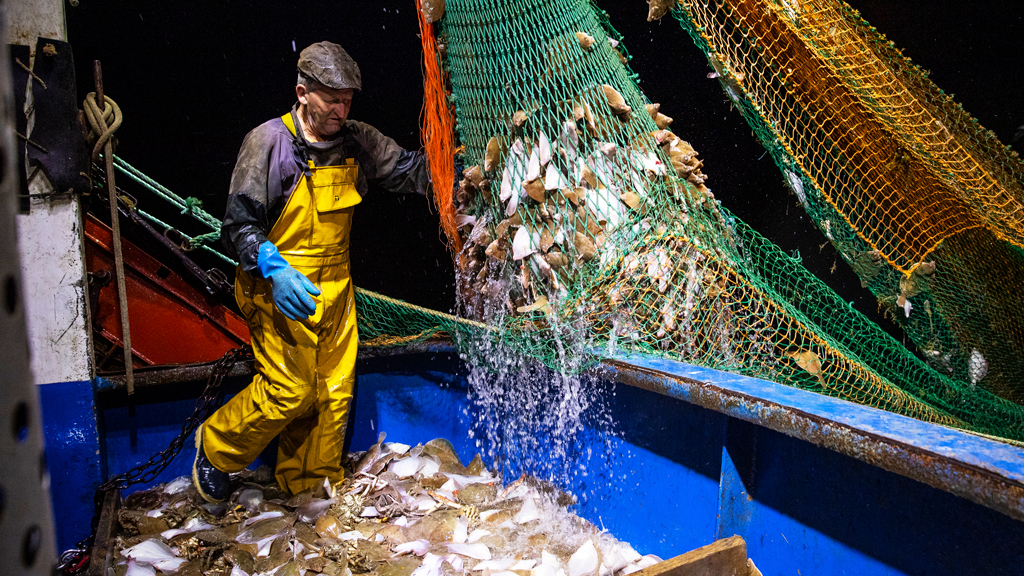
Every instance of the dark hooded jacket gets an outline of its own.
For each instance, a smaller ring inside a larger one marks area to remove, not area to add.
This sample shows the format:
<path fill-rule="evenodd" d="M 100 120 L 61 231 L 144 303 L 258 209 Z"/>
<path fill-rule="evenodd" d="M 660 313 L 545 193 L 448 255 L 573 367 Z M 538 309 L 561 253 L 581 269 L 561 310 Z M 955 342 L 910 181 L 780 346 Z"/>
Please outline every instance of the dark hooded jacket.
<path fill-rule="evenodd" d="M 267 234 L 279 217 L 291 192 L 311 159 L 317 167 L 344 164 L 346 158 L 355 158 L 359 166 L 357 192 L 365 197 L 370 182 L 392 192 L 426 194 L 429 188 L 429 173 L 425 155 L 419 151 L 411 152 L 400 147 L 396 142 L 365 123 L 348 119 L 331 141 L 308 142 L 299 128 L 294 138 L 280 117 L 257 126 L 244 138 L 232 176 L 226 210 L 221 230 L 221 238 L 229 255 L 237 259 L 246 272 L 259 276 L 257 265 L 258 246 L 267 241 Z M 296 113 L 297 105 L 291 111 L 295 127 L 300 126 Z"/>

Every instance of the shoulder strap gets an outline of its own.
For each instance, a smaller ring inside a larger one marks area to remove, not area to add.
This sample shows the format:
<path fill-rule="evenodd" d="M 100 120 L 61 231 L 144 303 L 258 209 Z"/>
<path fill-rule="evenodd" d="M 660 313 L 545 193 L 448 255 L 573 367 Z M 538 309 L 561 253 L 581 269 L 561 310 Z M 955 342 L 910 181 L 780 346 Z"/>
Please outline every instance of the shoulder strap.
<path fill-rule="evenodd" d="M 289 131 L 292 137 L 293 147 L 295 154 L 295 159 L 302 172 L 308 176 L 313 165 L 309 152 L 306 148 L 302 139 L 298 137 L 293 115 L 290 110 L 280 118 Z"/>
<path fill-rule="evenodd" d="M 297 137 L 296 125 L 295 127 L 294 119 L 290 111 L 281 117 L 281 118 L 287 128 L 293 137 Z"/>

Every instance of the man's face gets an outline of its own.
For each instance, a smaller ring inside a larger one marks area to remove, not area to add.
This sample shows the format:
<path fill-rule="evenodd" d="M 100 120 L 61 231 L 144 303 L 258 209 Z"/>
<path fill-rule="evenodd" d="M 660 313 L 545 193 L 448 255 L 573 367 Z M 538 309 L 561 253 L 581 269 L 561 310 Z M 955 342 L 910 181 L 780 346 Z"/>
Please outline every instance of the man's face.
<path fill-rule="evenodd" d="M 311 92 L 302 85 L 297 85 L 296 90 L 299 102 L 306 106 L 308 115 L 306 119 L 310 124 L 310 128 L 320 136 L 329 137 L 337 133 L 345 122 L 351 107 L 354 90 L 350 89 L 339 90 L 323 87 Z"/>

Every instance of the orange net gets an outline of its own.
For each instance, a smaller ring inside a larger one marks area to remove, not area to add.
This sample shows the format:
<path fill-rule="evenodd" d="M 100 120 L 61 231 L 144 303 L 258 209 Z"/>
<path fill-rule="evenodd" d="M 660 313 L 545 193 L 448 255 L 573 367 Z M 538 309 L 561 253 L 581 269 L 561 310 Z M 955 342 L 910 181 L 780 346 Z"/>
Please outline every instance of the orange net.
<path fill-rule="evenodd" d="M 432 24 L 424 16 L 420 0 L 416 0 L 417 13 L 423 50 L 424 82 L 424 103 L 421 119 L 421 134 L 429 163 L 434 195 L 440 214 L 441 226 L 448 239 L 448 244 L 455 254 L 462 250 L 462 241 L 457 230 L 456 213 L 453 201 L 453 187 L 455 173 L 454 160 L 454 124 L 448 101 L 445 79 L 438 60 L 438 49 Z"/>
<path fill-rule="evenodd" d="M 774 128 L 777 141 L 857 234 L 899 271 L 907 274 L 944 240 L 968 229 L 985 226 L 1002 239 L 1024 247 L 1024 209 L 1021 184 L 1002 167 L 986 161 L 983 149 L 968 135 L 959 132 L 950 98 L 938 108 L 927 102 L 939 94 L 921 94 L 921 83 L 893 65 L 894 55 L 878 52 L 879 38 L 848 17 L 850 8 L 834 0 L 778 2 L 770 0 L 734 0 L 719 9 L 717 3 L 686 2 L 684 10 L 709 48 L 710 59 L 735 97 L 749 98 L 762 122 Z"/>
<path fill-rule="evenodd" d="M 708 58 L 723 87 L 771 153 L 810 216 L 877 297 L 881 308 L 902 325 L 925 358 L 941 371 L 1024 404 L 1024 324 L 1018 314 L 1024 306 L 1024 293 L 1004 287 L 1024 284 L 1024 163 L 937 87 L 890 42 L 846 4 L 836 0 L 723 0 L 712 2 L 682 0 L 675 15 Z"/>

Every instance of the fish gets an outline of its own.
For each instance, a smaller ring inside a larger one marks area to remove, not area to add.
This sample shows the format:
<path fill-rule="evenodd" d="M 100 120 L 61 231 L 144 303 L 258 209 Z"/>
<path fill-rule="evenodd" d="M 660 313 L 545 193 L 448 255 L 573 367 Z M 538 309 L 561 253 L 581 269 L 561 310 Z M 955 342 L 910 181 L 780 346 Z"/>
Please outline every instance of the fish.
<path fill-rule="evenodd" d="M 972 384 L 977 385 L 980 381 L 984 379 L 988 371 L 988 362 L 979 350 L 973 348 L 968 363 L 968 372 Z"/>
<path fill-rule="evenodd" d="M 487 144 L 486 148 L 484 166 L 484 171 L 489 173 L 496 169 L 499 161 L 500 151 L 500 144 L 497 137 L 491 137 Z"/>
<path fill-rule="evenodd" d="M 645 107 L 650 117 L 655 123 L 659 130 L 666 130 L 673 121 L 673 119 L 660 112 L 660 104 L 656 103 L 651 104 L 646 104 Z"/>
<path fill-rule="evenodd" d="M 567 563 L 567 572 L 568 576 L 598 576 L 601 563 L 597 548 L 593 544 L 592 540 L 588 539 L 577 551 L 572 554 Z"/>
<path fill-rule="evenodd" d="M 517 191 L 511 195 L 511 196 L 506 207 L 505 212 L 506 216 L 510 216 L 516 213 L 518 208 L 520 195 Z"/>
<path fill-rule="evenodd" d="M 469 235 L 469 240 L 482 247 L 486 247 L 493 240 L 488 229 L 490 222 L 490 218 L 487 214 L 482 216 L 477 218 L 474 226 Z"/>
<path fill-rule="evenodd" d="M 628 190 L 620 194 L 620 199 L 628 208 L 636 210 L 641 203 L 641 199 L 634 191 Z"/>
<path fill-rule="evenodd" d="M 646 262 L 646 272 L 652 281 L 658 282 L 659 292 L 664 294 L 667 289 L 672 272 L 671 261 L 666 251 L 662 248 L 658 248 L 654 252 L 647 255 Z"/>
<path fill-rule="evenodd" d="M 288 532 L 296 520 L 296 516 L 292 514 L 272 518 L 268 518 L 255 523 L 239 532 L 236 541 L 243 544 L 256 544 L 267 540 L 271 538 L 276 538 L 281 536 Z"/>
<path fill-rule="evenodd" d="M 445 0 L 421 0 L 421 11 L 427 24 L 439 21 L 443 17 L 445 10 Z"/>
<path fill-rule="evenodd" d="M 562 188 L 567 185 L 564 177 L 559 170 L 558 170 L 552 166 L 546 170 L 544 180 L 544 190 L 553 190 Z"/>
<path fill-rule="evenodd" d="M 485 254 L 490 257 L 494 258 L 500 261 L 505 259 L 507 254 L 505 250 L 501 248 L 500 242 L 499 240 L 495 240 L 486 247 Z"/>
<path fill-rule="evenodd" d="M 577 31 L 575 35 L 580 46 L 583 51 L 588 52 L 590 51 L 595 41 L 594 37 L 589 34 L 585 32 Z"/>
<path fill-rule="evenodd" d="M 606 98 L 609 107 L 616 116 L 623 120 L 628 120 L 632 109 L 625 101 L 624 97 L 613 87 L 607 84 L 603 84 L 602 89 Z"/>
<path fill-rule="evenodd" d="M 533 303 L 528 305 L 517 307 L 516 311 L 519 313 L 527 313 L 539 310 L 545 313 L 549 313 L 550 309 L 548 299 L 542 295 L 536 299 Z"/>
<path fill-rule="evenodd" d="M 554 244 L 554 236 L 549 229 L 545 227 L 542 231 L 540 235 L 540 239 L 539 244 L 540 251 L 545 253 L 549 251 Z"/>
<path fill-rule="evenodd" d="M 380 432 L 377 443 L 371 446 L 361 458 L 355 467 L 355 472 L 357 473 L 366 471 L 381 456 L 383 443 L 386 437 L 386 432 Z"/>
<path fill-rule="evenodd" d="M 519 110 L 514 113 L 512 117 L 512 125 L 517 129 L 521 128 L 526 122 L 528 118 L 528 114 L 523 110 Z"/>
<path fill-rule="evenodd" d="M 543 204 L 546 201 L 545 184 L 539 177 L 526 182 L 524 185 L 525 190 L 528 196 L 539 203 Z"/>
<path fill-rule="evenodd" d="M 484 178 L 483 174 L 479 165 L 475 165 L 463 171 L 464 178 L 470 181 L 473 185 L 478 187 L 482 185 Z"/>
<path fill-rule="evenodd" d="M 669 12 L 677 0 L 649 0 L 649 12 L 647 20 L 650 21 L 660 20 L 663 16 Z"/>
<path fill-rule="evenodd" d="M 567 257 L 561 251 L 552 251 L 544 255 L 545 262 L 554 270 L 558 270 L 564 266 L 568 265 L 569 261 Z"/>
<path fill-rule="evenodd" d="M 584 234 L 577 231 L 574 238 L 574 244 L 578 258 L 585 262 L 593 259 L 596 255 L 597 250 L 593 240 Z"/>
<path fill-rule="evenodd" d="M 592 189 L 597 189 L 597 180 L 596 175 L 592 169 L 588 165 L 584 164 L 582 171 L 582 180 L 588 184 Z"/>
<path fill-rule="evenodd" d="M 576 121 L 583 120 L 587 129 L 591 136 L 596 136 L 598 132 L 591 107 L 585 100 L 578 102 L 574 102 L 574 116 Z"/>
<path fill-rule="evenodd" d="M 513 238 L 512 244 L 513 248 L 513 260 L 521 260 L 535 252 L 540 242 L 540 237 L 538 233 L 531 233 L 526 226 L 520 226 Z"/>
<path fill-rule="evenodd" d="M 545 166 L 550 163 L 552 156 L 551 145 L 549 140 L 544 132 L 541 132 L 538 138 L 537 148 L 539 159 L 541 166 Z"/>
<path fill-rule="evenodd" d="M 506 166 L 502 173 L 500 188 L 499 199 L 503 202 L 507 201 L 511 196 L 513 192 L 511 180 L 511 165 L 506 165 Z"/>
<path fill-rule="evenodd" d="M 806 371 L 810 374 L 816 376 L 819 381 L 823 384 L 825 383 L 822 373 L 822 365 L 821 360 L 817 354 L 810 350 L 792 350 L 786 352 L 786 355 L 794 359 L 798 366 Z"/>
<path fill-rule="evenodd" d="M 540 177 L 541 169 L 541 164 L 539 147 L 534 147 L 529 156 L 527 164 L 527 173 L 525 179 L 527 181 L 534 180 Z"/>

